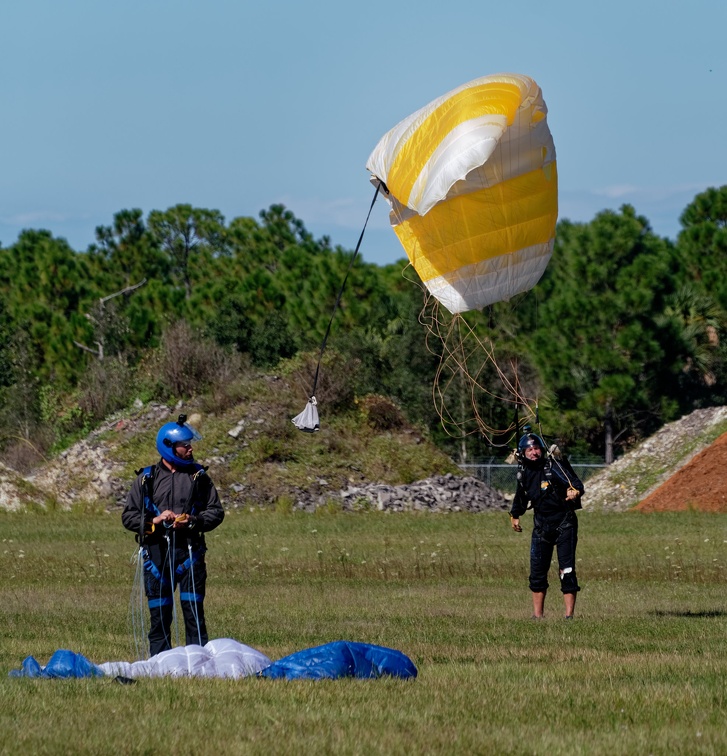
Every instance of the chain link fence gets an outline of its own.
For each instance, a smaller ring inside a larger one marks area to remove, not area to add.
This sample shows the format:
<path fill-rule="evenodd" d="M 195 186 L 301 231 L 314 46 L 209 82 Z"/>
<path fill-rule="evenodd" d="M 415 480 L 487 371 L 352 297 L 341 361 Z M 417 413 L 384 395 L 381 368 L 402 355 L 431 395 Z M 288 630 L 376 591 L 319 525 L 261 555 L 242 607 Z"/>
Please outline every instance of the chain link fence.
<path fill-rule="evenodd" d="M 474 464 L 460 464 L 459 466 L 465 473 L 481 480 L 494 489 L 502 493 L 515 494 L 517 464 L 506 464 L 499 461 Z M 571 466 L 584 484 L 591 477 L 607 466 L 605 463 L 596 463 L 591 461 L 580 462 L 570 458 Z"/>

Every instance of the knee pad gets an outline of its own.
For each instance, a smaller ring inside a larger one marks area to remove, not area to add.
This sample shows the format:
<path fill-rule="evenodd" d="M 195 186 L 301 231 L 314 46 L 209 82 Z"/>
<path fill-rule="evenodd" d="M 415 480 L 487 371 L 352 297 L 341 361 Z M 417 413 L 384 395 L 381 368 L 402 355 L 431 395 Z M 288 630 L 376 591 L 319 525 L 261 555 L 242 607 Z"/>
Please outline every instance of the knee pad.
<path fill-rule="evenodd" d="M 560 575 L 561 589 L 562 593 L 576 593 L 580 590 L 577 579 L 575 568 L 567 567 L 559 573 Z"/>

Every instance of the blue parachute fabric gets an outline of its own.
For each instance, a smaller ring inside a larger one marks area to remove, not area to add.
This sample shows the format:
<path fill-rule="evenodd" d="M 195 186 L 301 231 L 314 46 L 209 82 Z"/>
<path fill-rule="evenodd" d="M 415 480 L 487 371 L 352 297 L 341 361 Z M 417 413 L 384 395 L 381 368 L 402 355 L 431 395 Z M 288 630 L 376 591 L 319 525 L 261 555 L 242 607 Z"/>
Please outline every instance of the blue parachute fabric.
<path fill-rule="evenodd" d="M 21 669 L 17 670 L 12 670 L 8 673 L 10 677 L 27 677 L 31 678 L 42 677 L 43 670 L 41 666 L 34 657 L 28 655 L 22 664 Z"/>
<path fill-rule="evenodd" d="M 376 645 L 342 640 L 299 651 L 279 660 L 260 672 L 260 676 L 272 679 L 336 679 L 345 677 L 364 678 L 374 678 L 389 676 L 407 679 L 417 677 L 417 668 L 408 657 L 400 651 Z"/>
<path fill-rule="evenodd" d="M 98 676 L 103 676 L 105 672 L 82 655 L 66 649 L 58 649 L 51 657 L 45 667 L 41 666 L 34 657 L 29 656 L 23 661 L 21 669 L 10 671 L 9 676 L 14 677 L 45 678 L 80 678 Z"/>

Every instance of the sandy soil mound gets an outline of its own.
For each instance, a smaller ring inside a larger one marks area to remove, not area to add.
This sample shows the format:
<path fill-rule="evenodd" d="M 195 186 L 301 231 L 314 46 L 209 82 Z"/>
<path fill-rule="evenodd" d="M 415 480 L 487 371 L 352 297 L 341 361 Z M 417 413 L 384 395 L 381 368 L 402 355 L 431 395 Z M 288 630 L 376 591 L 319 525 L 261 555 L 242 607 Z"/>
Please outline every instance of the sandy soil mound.
<path fill-rule="evenodd" d="M 604 511 L 626 511 L 648 498 L 680 470 L 689 464 L 699 454 L 704 451 L 724 432 L 727 421 L 727 405 L 697 410 L 663 427 L 656 433 L 586 482 L 585 508 Z"/>
<path fill-rule="evenodd" d="M 634 509 L 645 512 L 666 511 L 680 511 L 694 509 L 702 511 L 727 512 L 727 477 L 725 473 L 727 466 L 727 432 L 712 444 L 697 454 L 690 462 L 680 469 L 663 484 L 638 504 Z"/>

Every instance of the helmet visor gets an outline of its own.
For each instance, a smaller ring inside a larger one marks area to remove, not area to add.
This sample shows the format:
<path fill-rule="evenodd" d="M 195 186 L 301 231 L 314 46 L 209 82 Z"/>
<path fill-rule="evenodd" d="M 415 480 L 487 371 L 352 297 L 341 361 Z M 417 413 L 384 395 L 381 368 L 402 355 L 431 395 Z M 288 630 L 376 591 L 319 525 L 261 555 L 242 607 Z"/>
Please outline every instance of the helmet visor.
<path fill-rule="evenodd" d="M 197 430 L 187 423 L 185 423 L 183 427 L 192 435 L 190 441 L 201 441 L 203 437 Z"/>

